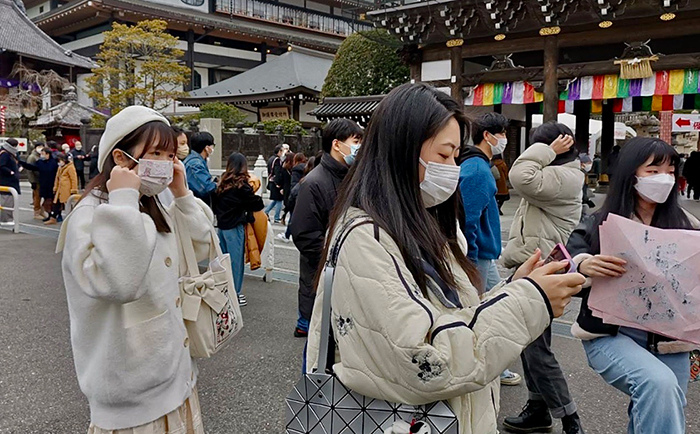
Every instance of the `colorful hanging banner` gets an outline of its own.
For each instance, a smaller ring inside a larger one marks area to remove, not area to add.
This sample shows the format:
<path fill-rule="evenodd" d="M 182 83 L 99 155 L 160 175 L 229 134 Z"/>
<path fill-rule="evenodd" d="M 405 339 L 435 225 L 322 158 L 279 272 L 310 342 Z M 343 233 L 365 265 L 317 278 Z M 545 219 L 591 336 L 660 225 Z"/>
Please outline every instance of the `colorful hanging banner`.
<path fill-rule="evenodd" d="M 582 77 L 571 80 L 567 88 L 559 96 L 559 100 L 597 100 L 636 97 L 645 97 L 677 95 L 700 94 L 700 71 L 696 69 L 657 71 L 652 76 L 642 79 L 625 80 L 614 74 Z M 497 104 L 525 104 L 543 101 L 543 94 L 535 91 L 532 85 L 526 81 L 500 83 L 486 83 L 475 86 L 464 104 L 477 106 Z M 663 105 L 663 99 L 659 99 L 657 103 Z"/>

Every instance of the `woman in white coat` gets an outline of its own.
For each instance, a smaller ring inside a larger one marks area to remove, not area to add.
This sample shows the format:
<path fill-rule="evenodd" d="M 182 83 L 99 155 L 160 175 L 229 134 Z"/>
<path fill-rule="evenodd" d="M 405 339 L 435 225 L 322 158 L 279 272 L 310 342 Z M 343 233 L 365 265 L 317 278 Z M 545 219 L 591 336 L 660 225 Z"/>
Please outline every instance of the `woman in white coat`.
<path fill-rule="evenodd" d="M 339 350 L 332 370 L 347 387 L 366 396 L 407 404 L 423 404 L 446 399 L 457 416 L 460 433 L 496 434 L 500 374 L 550 323 L 553 317 L 561 314 L 571 295 L 579 291 L 584 279 L 580 274 L 554 275 L 564 265 L 556 262 L 539 268 L 539 252 L 513 276 L 512 282 L 493 290 L 483 300 L 477 291 L 478 272 L 466 256 L 466 242 L 457 225 L 460 195 L 457 191 L 459 168 L 455 160 L 466 137 L 467 122 L 457 101 L 425 84 L 400 85 L 384 98 L 372 117 L 356 161 L 348 175 L 331 218 L 326 253 L 339 237 L 343 240 L 338 252 L 332 295 L 332 331 Z M 320 341 L 329 337 L 320 335 L 323 285 L 319 285 L 308 339 L 308 372 L 315 370 Z"/>
<path fill-rule="evenodd" d="M 108 121 L 99 146 L 99 175 L 90 182 L 81 201 L 63 224 L 58 249 L 63 251 L 62 267 L 70 316 L 72 345 L 79 385 L 89 401 L 91 415 L 90 434 L 182 434 L 204 434 L 196 390 L 197 368 L 190 356 L 188 339 L 181 312 L 178 284 L 180 266 L 177 228 L 172 215 L 178 211 L 188 226 L 199 259 L 204 259 L 209 249 L 211 214 L 206 206 L 195 199 L 185 183 L 184 167 L 175 157 L 177 145 L 175 135 L 168 122 L 160 113 L 145 107 L 131 105 Z M 156 195 L 168 187 L 176 199 L 168 210 L 161 207 Z M 138 176 L 138 166 L 148 167 L 163 177 Z"/>

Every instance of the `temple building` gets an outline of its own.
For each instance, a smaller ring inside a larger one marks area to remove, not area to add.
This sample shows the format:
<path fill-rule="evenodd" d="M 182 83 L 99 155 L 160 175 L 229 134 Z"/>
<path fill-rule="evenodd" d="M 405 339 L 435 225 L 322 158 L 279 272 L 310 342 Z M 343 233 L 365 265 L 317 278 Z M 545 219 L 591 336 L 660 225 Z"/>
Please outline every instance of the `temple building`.
<path fill-rule="evenodd" d="M 379 3 L 368 15 L 376 25 L 387 29 L 402 40 L 410 63 L 412 80 L 428 82 L 464 102 L 469 113 L 476 115 L 484 111 L 498 111 L 509 117 L 517 127 L 509 133 L 510 141 L 520 145 L 510 149 L 514 156 L 528 145 L 527 133 L 532 125 L 533 114 L 542 114 L 544 121 L 557 120 L 559 112 L 576 114 L 576 145 L 583 152 L 589 151 L 589 119 L 598 117 L 602 122 L 599 150 L 606 158 L 615 143 L 615 122 L 628 114 L 643 113 L 656 115 L 660 122 L 658 133 L 667 142 L 672 143 L 671 134 L 700 126 L 692 114 L 680 120 L 679 115 L 700 108 L 700 51 L 694 45 L 699 32 L 700 0 L 464 0 L 433 2 L 400 0 Z"/>

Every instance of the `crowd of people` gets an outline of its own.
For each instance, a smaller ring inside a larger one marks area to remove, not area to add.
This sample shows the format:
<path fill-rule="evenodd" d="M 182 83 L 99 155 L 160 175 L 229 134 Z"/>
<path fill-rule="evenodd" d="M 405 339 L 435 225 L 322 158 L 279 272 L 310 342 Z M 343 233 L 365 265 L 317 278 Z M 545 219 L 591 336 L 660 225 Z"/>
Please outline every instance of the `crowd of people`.
<path fill-rule="evenodd" d="M 197 363 L 190 355 L 180 307 L 178 282 L 183 270 L 176 245 L 185 233 L 202 261 L 212 240 L 206 228 L 216 223 L 220 250 L 229 254 L 238 304 L 248 304 L 242 290 L 247 251 L 247 227 L 260 219 L 287 224 L 278 239 L 295 244 L 300 254 L 296 338 L 307 338 L 302 372 L 315 372 L 323 345 L 332 343 L 332 371 L 348 389 L 373 398 L 410 405 L 446 401 L 458 420 L 460 434 L 498 432 L 499 386 L 516 386 L 523 378 L 508 369 L 520 357 L 529 398 L 520 414 L 506 416 L 502 427 L 517 434 L 552 430 L 554 417 L 562 420 L 563 434 L 584 434 L 584 426 L 564 373 L 552 349 L 552 319 L 561 316 L 574 296 L 584 299 L 572 334 L 581 339 L 590 367 L 611 385 L 630 396 L 629 433 L 684 433 L 690 345 L 638 329 L 611 325 L 592 315 L 587 303 L 592 281 L 625 275 L 625 260 L 601 254 L 598 228 L 610 212 L 657 228 L 700 229 L 700 222 L 679 206 L 681 174 L 689 181 L 689 157 L 681 171 L 682 156 L 659 138 L 634 138 L 615 151 L 609 194 L 599 210 L 586 215 L 586 173 L 600 177 L 600 157 L 580 156 L 572 132 L 563 124 L 550 121 L 530 131 L 530 144 L 508 168 L 504 159 L 509 149 L 507 117 L 493 112 L 468 120 L 457 101 L 426 84 L 408 84 L 397 87 L 380 102 L 366 130 L 347 118 L 330 121 L 323 129 L 321 152 L 311 157 L 280 144 L 267 162 L 269 202 L 265 207 L 260 180 L 249 172 L 247 156 L 235 152 L 227 157 L 226 169 L 219 178 L 212 175 L 206 163 L 217 145 L 209 132 L 183 133 L 158 112 L 134 105 L 109 119 L 98 148 L 87 154 L 77 147 L 65 151 L 38 145 L 26 162 L 16 159 L 11 141 L 2 146 L 0 165 L 11 155 L 18 167 L 30 169 L 36 216 L 58 222 L 69 195 L 83 189 L 82 198 L 62 226 L 63 274 L 68 297 L 73 351 L 78 380 L 91 408 L 90 434 L 147 432 L 155 434 L 204 433 L 197 389 Z M 511 198 L 510 186 L 520 199 L 507 240 L 501 239 L 502 204 Z M 578 267 L 565 274 L 570 261 L 544 261 L 551 251 L 564 244 Z M 147 162 L 170 169 L 157 183 L 136 169 Z M 322 335 L 323 294 L 330 289 L 331 336 Z M 90 182 L 84 181 L 85 162 L 90 162 Z M 173 212 L 185 217 L 175 225 Z"/>
<path fill-rule="evenodd" d="M 36 142 L 24 161 L 19 157 L 19 142 L 14 139 L 7 139 L 0 148 L 0 186 L 12 187 L 21 195 L 20 175 L 23 170 L 28 170 L 27 178 L 31 186 L 32 194 L 32 203 L 35 219 L 43 221 L 45 225 L 54 225 L 63 221 L 63 211 L 71 196 L 77 194 L 85 188 L 86 181 L 85 172 L 85 163 L 96 158 L 96 146 L 89 155 L 84 151 L 81 142 L 77 141 L 71 146 L 66 143 L 59 147 L 56 141 Z M 0 199 L 3 207 L 14 208 L 12 197 L 8 192 L 0 193 Z M 3 210 L 0 220 L 4 222 L 13 221 L 14 211 Z M 96 174 L 91 171 L 88 178 L 93 178 Z"/>

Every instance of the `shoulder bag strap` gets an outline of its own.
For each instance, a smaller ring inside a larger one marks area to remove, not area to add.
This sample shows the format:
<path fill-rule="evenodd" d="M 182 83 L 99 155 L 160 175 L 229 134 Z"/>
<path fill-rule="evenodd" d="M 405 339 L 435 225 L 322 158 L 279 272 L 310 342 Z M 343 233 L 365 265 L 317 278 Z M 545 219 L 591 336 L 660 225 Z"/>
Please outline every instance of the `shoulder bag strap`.
<path fill-rule="evenodd" d="M 321 322 L 321 335 L 317 369 L 318 372 L 327 372 L 332 369 L 335 356 L 335 341 L 331 327 L 331 309 L 332 289 L 336 264 L 342 245 L 352 230 L 360 226 L 373 223 L 372 219 L 361 217 L 355 217 L 345 224 L 336 238 L 333 248 L 329 250 L 328 258 L 324 270 L 323 282 L 324 286 L 323 303 Z M 363 220 L 358 223 L 354 223 L 359 219 Z"/>
<path fill-rule="evenodd" d="M 175 207 L 173 211 L 177 235 L 180 244 L 184 255 L 187 268 L 187 274 L 192 277 L 200 274 L 189 226 L 187 224 L 181 216 L 181 211 Z M 210 238 L 209 259 L 211 261 L 223 255 L 218 240 L 214 227 L 209 221 L 205 222 L 209 227 Z"/>

